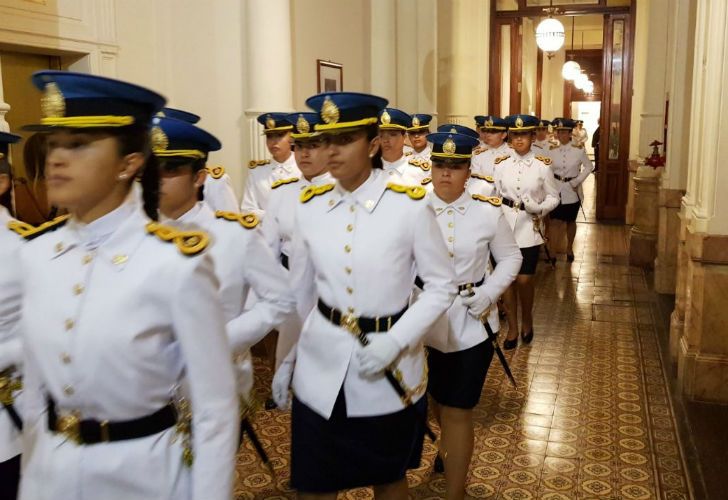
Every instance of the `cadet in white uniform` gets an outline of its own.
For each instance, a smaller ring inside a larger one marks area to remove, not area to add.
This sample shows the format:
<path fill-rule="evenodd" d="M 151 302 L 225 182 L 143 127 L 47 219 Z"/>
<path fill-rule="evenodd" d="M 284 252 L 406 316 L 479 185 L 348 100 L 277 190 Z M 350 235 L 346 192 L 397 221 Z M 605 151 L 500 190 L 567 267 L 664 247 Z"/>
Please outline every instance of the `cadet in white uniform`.
<path fill-rule="evenodd" d="M 511 153 L 511 149 L 506 141 L 507 135 L 507 126 L 505 121 L 501 118 L 490 115 L 483 117 L 483 125 L 479 127 L 479 131 L 483 133 L 487 149 L 483 150 L 482 148 L 472 157 L 472 173 L 488 177 L 495 177 L 495 171 L 497 167 L 495 161 L 498 158 L 507 155 Z"/>
<path fill-rule="evenodd" d="M 203 190 L 205 203 L 211 208 L 213 212 L 218 211 L 239 212 L 239 203 L 233 187 L 231 178 L 226 172 L 225 168 L 221 165 L 207 166 L 207 175 L 205 178 Z M 187 111 L 166 107 L 157 115 L 184 121 L 193 124 L 197 124 L 201 118 L 197 115 Z"/>
<path fill-rule="evenodd" d="M 45 71 L 34 74 L 33 83 L 43 91 L 41 124 L 28 128 L 49 131 L 46 173 L 49 203 L 68 209 L 70 214 L 36 229 L 20 223 L 13 227 L 29 241 L 21 247 L 22 305 L 21 330 L 25 352 L 23 406 L 28 406 L 25 431 L 36 436 L 32 448 L 27 450 L 19 497 L 24 500 L 96 498 L 112 500 L 205 499 L 231 499 L 238 424 L 238 406 L 234 376 L 212 261 L 204 252 L 209 236 L 199 231 L 181 231 L 156 223 L 158 179 L 157 160 L 144 154 L 149 150 L 149 129 L 153 115 L 163 107 L 164 98 L 149 90 L 128 83 L 90 75 L 58 71 Z M 191 403 L 195 409 L 191 436 L 178 426 L 178 413 L 172 402 L 182 378 L 188 380 Z M 142 168 L 143 210 L 130 194 L 131 183 Z"/>
<path fill-rule="evenodd" d="M 538 122 L 538 118 L 528 115 L 511 115 L 505 119 L 509 129 L 509 138 L 512 149 L 510 154 L 495 159 L 495 182 L 497 191 L 502 197 L 502 209 L 523 255 L 523 262 L 516 281 L 503 296 L 508 313 L 509 331 L 503 345 L 505 349 L 512 349 L 516 347 L 518 339 L 518 304 L 520 300 L 522 327 L 521 335 L 524 343 L 530 343 L 533 338 L 533 325 L 532 314 L 534 291 L 533 276 L 536 270 L 541 245 L 544 241 L 541 231 L 541 219 L 558 205 L 558 187 L 549 166 L 551 162 L 547 157 L 534 155 L 531 149 L 534 128 Z"/>
<path fill-rule="evenodd" d="M 574 262 L 573 245 L 577 228 L 576 220 L 583 198 L 583 192 L 582 183 L 595 168 L 583 147 L 576 147 L 571 141 L 571 132 L 576 123 L 572 120 L 558 117 L 555 121 L 556 134 L 561 145 L 555 147 L 551 147 L 549 155 L 552 161 L 551 167 L 560 189 L 560 203 L 550 215 L 551 221 L 549 239 L 553 242 L 561 240 L 566 236 L 567 243 L 566 250 L 568 262 Z"/>
<path fill-rule="evenodd" d="M 266 137 L 266 145 L 272 157 L 272 160 L 251 160 L 248 165 L 249 169 L 241 204 L 241 212 L 246 213 L 252 213 L 262 219 L 268 204 L 272 183 L 278 180 L 301 176 L 291 149 L 291 141 L 290 134 L 293 127 L 286 119 L 287 113 L 270 113 L 260 114 L 256 120 L 264 127 L 264 133 Z"/>
<path fill-rule="evenodd" d="M 431 167 L 429 161 L 413 155 L 406 156 L 403 151 L 406 130 L 411 125 L 411 117 L 403 111 L 393 108 L 387 108 L 381 111 L 379 118 L 379 132 L 381 159 L 382 167 L 389 181 L 407 185 L 421 185 L 422 180 L 428 177 Z"/>
<path fill-rule="evenodd" d="M 551 122 L 548 120 L 540 119 L 535 130 L 535 138 L 531 147 L 535 154 L 540 155 L 548 156 L 548 152 L 551 146 L 549 139 L 549 130 L 551 126 Z"/>
<path fill-rule="evenodd" d="M 297 210 L 291 270 L 293 285 L 304 313 L 309 310 L 311 299 L 319 298 L 316 307 L 307 317 L 295 351 L 275 373 L 273 393 L 281 405 L 286 403 L 289 382 L 293 377 L 293 390 L 291 484 L 303 498 L 335 498 L 338 490 L 373 485 L 376 498 L 407 499 L 406 469 L 419 466 L 426 415 L 426 370 L 422 337 L 452 302 L 456 292 L 451 265 L 432 210 L 425 199 L 426 191 L 420 186 L 405 186 L 389 182 L 388 174 L 371 166 L 378 147 L 377 114 L 388 102 L 376 96 L 347 92 L 321 94 L 308 99 L 307 104 L 319 113 L 323 123 L 316 126 L 327 138 L 328 165 L 336 183 L 309 187 L 302 192 Z M 424 280 L 424 290 L 410 308 L 414 271 Z"/>
<path fill-rule="evenodd" d="M 587 131 L 583 127 L 583 121 L 578 120 L 573 124 L 575 124 L 574 128 L 572 132 L 572 137 L 571 137 L 573 145 L 578 148 L 584 148 L 586 143 L 588 139 L 588 135 Z"/>
<path fill-rule="evenodd" d="M 293 113 L 286 118 L 295 126 L 291 135 L 294 142 L 294 154 L 302 176 L 278 180 L 273 183 L 269 204 L 262 230 L 266 242 L 280 260 L 283 266 L 288 270 L 291 253 L 291 243 L 295 227 L 295 214 L 301 191 L 311 185 L 320 185 L 333 182 L 333 178 L 328 172 L 324 144 L 321 134 L 314 131 L 314 126 L 320 122 L 319 115 L 312 112 Z M 300 328 L 300 323 L 293 318 L 278 328 L 278 338 L 276 346 L 276 370 L 295 344 Z"/>
<path fill-rule="evenodd" d="M 468 193 L 466 186 L 469 180 L 471 151 L 478 143 L 476 138 L 455 133 L 438 133 L 427 136 L 433 143 L 433 192 L 428 196 L 454 266 L 455 280 L 460 294 L 446 313 L 438 319 L 427 335 L 429 376 L 428 391 L 434 402 L 434 411 L 441 428 L 440 457 L 444 457 L 446 484 L 445 499 L 456 500 L 465 498 L 465 484 L 473 449 L 474 430 L 471 410 L 478 404 L 493 352 L 493 339 L 489 339 L 481 320 L 489 322 L 494 333 L 499 329 L 497 307 L 492 307 L 517 275 L 522 259 L 519 248 L 500 208 L 500 198 Z M 489 271 L 489 257 L 492 252 L 498 263 L 493 272 Z"/>
<path fill-rule="evenodd" d="M 198 196 L 206 174 L 205 163 L 210 151 L 220 150 L 221 145 L 215 137 L 189 123 L 169 118 L 155 118 L 152 130 L 153 152 L 159 159 L 161 171 L 160 198 L 160 212 L 171 226 L 187 230 L 196 229 L 209 233 L 212 239 L 209 250 L 220 285 L 220 294 L 229 341 L 235 361 L 238 392 L 245 408 L 251 407 L 251 392 L 253 385 L 253 367 L 250 347 L 264 337 L 270 330 L 279 326 L 290 317 L 295 317 L 295 301 L 288 289 L 288 277 L 266 244 L 258 225 L 260 220 L 255 216 L 222 211 L 213 212 Z M 257 300 L 249 310 L 243 312 L 243 306 L 250 290 L 256 292 Z"/>
<path fill-rule="evenodd" d="M 407 128 L 407 136 L 411 145 L 411 158 L 417 158 L 429 164 L 432 147 L 426 137 L 430 132 L 430 126 L 432 115 L 418 113 L 411 115 L 410 123 Z"/>
<path fill-rule="evenodd" d="M 17 330 L 17 325 L 20 318 L 21 296 L 21 282 L 18 263 L 18 253 L 23 240 L 14 232 L 9 229 L 8 224 L 14 220 L 11 215 L 12 205 L 12 175 L 10 163 L 9 145 L 18 142 L 22 137 L 10 133 L 0 132 L 0 402 L 0 469 L 0 498 L 16 499 L 20 475 L 21 433 L 22 422 L 17 402 L 17 397 L 21 388 L 22 345 Z"/>

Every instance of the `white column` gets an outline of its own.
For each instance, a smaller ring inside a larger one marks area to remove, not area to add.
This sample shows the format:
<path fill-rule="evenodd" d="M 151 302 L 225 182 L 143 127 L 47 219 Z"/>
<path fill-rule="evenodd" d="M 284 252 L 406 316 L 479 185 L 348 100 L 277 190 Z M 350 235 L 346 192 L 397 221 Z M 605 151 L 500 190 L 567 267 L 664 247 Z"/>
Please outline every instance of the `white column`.
<path fill-rule="evenodd" d="M 728 114 L 728 98 L 725 94 L 724 82 L 728 64 L 728 53 L 725 49 L 728 43 L 728 2 L 698 2 L 693 80 L 691 117 L 689 121 L 690 129 L 690 144 L 696 146 L 690 148 L 687 192 L 684 201 L 689 229 L 694 232 L 727 235 L 728 228 L 728 181 L 728 129 L 725 125 L 725 118 Z"/>
<path fill-rule="evenodd" d="M 4 101 L 3 83 L 1 56 L 0 57 L 0 131 L 9 132 L 9 124 L 6 120 L 5 116 L 7 112 L 11 109 L 10 105 Z"/>
<path fill-rule="evenodd" d="M 390 0 L 371 0 L 371 20 L 370 83 L 371 93 L 388 99 L 391 107 L 398 107 L 397 94 L 397 66 L 398 62 L 397 55 L 397 2 Z"/>
<path fill-rule="evenodd" d="M 245 35 L 246 79 L 248 83 L 248 94 L 246 114 L 248 124 L 249 154 L 257 159 L 265 158 L 268 153 L 260 133 L 262 129 L 255 119 L 258 114 L 268 111 L 293 112 L 292 50 L 291 41 L 290 0 L 245 0 Z"/>

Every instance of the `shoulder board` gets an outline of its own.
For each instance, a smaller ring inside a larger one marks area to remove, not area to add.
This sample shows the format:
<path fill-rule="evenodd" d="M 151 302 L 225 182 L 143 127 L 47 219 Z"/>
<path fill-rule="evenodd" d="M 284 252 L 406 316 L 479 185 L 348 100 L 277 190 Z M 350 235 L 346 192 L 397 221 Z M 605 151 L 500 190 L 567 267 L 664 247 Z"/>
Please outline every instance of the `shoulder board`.
<path fill-rule="evenodd" d="M 544 148 L 540 145 L 533 143 L 532 146 L 540 149 L 542 149 Z"/>
<path fill-rule="evenodd" d="M 496 206 L 496 207 L 501 206 L 502 202 L 501 198 L 494 196 L 493 197 L 485 196 L 477 194 L 473 194 L 472 197 L 473 199 L 478 201 L 490 203 L 491 205 Z"/>
<path fill-rule="evenodd" d="M 312 185 L 307 187 L 301 192 L 300 199 L 300 203 L 306 203 L 314 197 L 321 195 L 334 189 L 334 184 L 325 184 L 323 185 Z"/>
<path fill-rule="evenodd" d="M 270 163 L 270 162 L 269 158 L 265 160 L 250 160 L 248 166 L 250 169 L 254 169 L 259 166 L 266 165 Z"/>
<path fill-rule="evenodd" d="M 413 158 L 409 160 L 409 164 L 416 166 L 420 168 L 424 171 L 429 171 L 431 168 L 430 162 L 426 160 L 418 158 Z"/>
<path fill-rule="evenodd" d="M 423 179 L 422 179 L 421 183 L 422 185 L 426 185 L 432 182 L 432 178 L 431 177 L 427 177 Z"/>
<path fill-rule="evenodd" d="M 209 167 L 211 166 L 206 166 L 206 170 L 210 176 L 214 179 L 220 179 L 225 173 L 226 172 L 224 167 L 219 165 L 215 165 L 217 166 Z"/>
<path fill-rule="evenodd" d="M 151 222 L 146 225 L 147 232 L 156 236 L 163 241 L 174 243 L 183 255 L 191 256 L 196 255 L 203 251 L 207 246 L 209 242 L 209 236 L 204 231 L 182 231 L 175 228 L 154 222 Z"/>
<path fill-rule="evenodd" d="M 423 187 L 419 186 L 406 186 L 393 183 L 388 183 L 386 188 L 393 191 L 397 193 L 403 193 L 408 195 L 411 199 L 416 200 L 420 200 L 424 198 L 427 193 Z"/>
<path fill-rule="evenodd" d="M 575 148 L 580 149 L 584 149 L 584 145 L 583 144 L 577 145 L 576 145 L 572 143 L 570 144 Z"/>
<path fill-rule="evenodd" d="M 540 161 L 547 165 L 551 165 L 552 164 L 552 160 L 546 156 L 536 155 L 535 158 Z"/>
<path fill-rule="evenodd" d="M 490 183 L 494 183 L 494 178 L 490 176 L 486 176 L 476 173 L 472 173 L 470 178 L 474 178 L 478 179 L 483 180 Z"/>
<path fill-rule="evenodd" d="M 242 214 L 233 212 L 223 211 L 216 211 L 215 214 L 217 218 L 222 219 L 229 221 L 236 221 L 240 223 L 244 228 L 249 229 L 255 228 L 259 223 L 259 219 L 254 213 Z"/>
<path fill-rule="evenodd" d="M 561 146 L 557 145 L 551 145 L 550 150 L 558 149 Z"/>
<path fill-rule="evenodd" d="M 279 179 L 273 182 L 271 186 L 272 189 L 275 189 L 281 186 L 299 181 L 299 177 L 294 177 L 290 178 L 284 179 Z"/>
<path fill-rule="evenodd" d="M 488 151 L 488 148 L 479 146 L 474 149 L 473 148 L 472 154 L 474 155 L 478 155 L 486 151 Z"/>
<path fill-rule="evenodd" d="M 408 151 L 403 154 L 406 156 L 411 156 L 413 153 L 413 151 Z"/>
<path fill-rule="evenodd" d="M 31 240 L 47 232 L 55 230 L 63 226 L 71 216 L 69 215 L 63 215 L 42 224 L 37 227 L 22 221 L 14 220 L 8 222 L 7 227 L 18 234 L 26 240 Z"/>
<path fill-rule="evenodd" d="M 501 156 L 495 159 L 494 162 L 496 165 L 510 158 L 512 156 L 508 155 L 503 155 L 505 156 Z"/>

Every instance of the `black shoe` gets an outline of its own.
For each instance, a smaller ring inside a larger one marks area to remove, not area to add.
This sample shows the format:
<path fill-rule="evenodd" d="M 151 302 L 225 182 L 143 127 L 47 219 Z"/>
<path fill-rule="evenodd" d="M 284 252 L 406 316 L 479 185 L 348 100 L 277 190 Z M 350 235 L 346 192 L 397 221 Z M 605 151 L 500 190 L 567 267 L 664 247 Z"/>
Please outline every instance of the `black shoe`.
<path fill-rule="evenodd" d="M 570 262 L 574 262 L 575 258 L 576 257 L 572 254 L 567 254 L 567 261 Z"/>
<path fill-rule="evenodd" d="M 533 329 L 531 329 L 531 331 L 526 334 L 525 335 L 522 331 L 521 336 L 523 343 L 528 344 L 533 340 L 534 334 Z"/>
<path fill-rule="evenodd" d="M 272 410 L 277 408 L 277 404 L 276 403 L 272 398 L 268 398 L 265 402 L 264 404 L 264 408 L 267 410 Z"/>
<path fill-rule="evenodd" d="M 437 473 L 444 473 L 445 467 L 444 469 L 444 464 L 439 454 L 438 454 L 435 459 L 434 464 L 434 472 Z"/>
<path fill-rule="evenodd" d="M 506 350 L 511 350 L 517 347 L 518 342 L 518 338 L 517 337 L 514 339 L 505 339 L 503 343 L 503 349 Z"/>

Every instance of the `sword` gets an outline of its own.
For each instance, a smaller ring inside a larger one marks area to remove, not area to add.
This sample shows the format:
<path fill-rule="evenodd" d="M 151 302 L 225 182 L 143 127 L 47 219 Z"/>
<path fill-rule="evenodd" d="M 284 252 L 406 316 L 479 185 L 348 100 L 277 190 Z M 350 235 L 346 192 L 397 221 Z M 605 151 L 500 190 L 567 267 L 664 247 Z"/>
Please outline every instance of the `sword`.
<path fill-rule="evenodd" d="M 579 202 L 583 217 L 584 217 L 585 222 L 587 221 L 585 213 L 583 206 L 583 204 L 578 192 L 578 188 L 574 190 L 576 195 Z"/>
<path fill-rule="evenodd" d="M 6 370 L 6 371 L 0 373 L 0 402 L 7 412 L 10 419 L 18 431 L 22 431 L 23 427 L 23 423 L 13 404 L 14 403 L 13 392 L 21 389 L 22 385 L 20 381 L 11 377 L 10 372 Z"/>
<path fill-rule="evenodd" d="M 494 347 L 495 352 L 504 370 L 504 371 L 514 387 L 514 388 L 518 388 L 516 382 L 503 352 L 500 346 L 497 341 L 497 337 L 492 330 L 491 326 L 489 324 L 487 317 L 482 320 L 488 337 Z"/>
<path fill-rule="evenodd" d="M 544 242 L 544 249 L 547 257 L 552 268 L 555 269 L 555 265 L 550 253 L 547 242 L 548 241 L 541 231 L 540 225 L 540 221 L 537 216 L 532 216 L 532 220 L 534 224 L 534 227 L 541 237 Z"/>
<path fill-rule="evenodd" d="M 268 455 L 258 437 L 249 418 L 247 416 L 241 420 L 239 445 L 243 443 L 245 433 L 247 433 L 256 452 L 265 466 L 274 477 L 276 476 L 275 471 L 271 463 Z"/>

